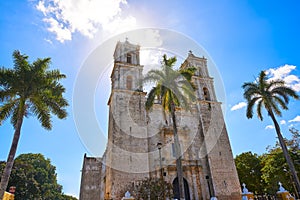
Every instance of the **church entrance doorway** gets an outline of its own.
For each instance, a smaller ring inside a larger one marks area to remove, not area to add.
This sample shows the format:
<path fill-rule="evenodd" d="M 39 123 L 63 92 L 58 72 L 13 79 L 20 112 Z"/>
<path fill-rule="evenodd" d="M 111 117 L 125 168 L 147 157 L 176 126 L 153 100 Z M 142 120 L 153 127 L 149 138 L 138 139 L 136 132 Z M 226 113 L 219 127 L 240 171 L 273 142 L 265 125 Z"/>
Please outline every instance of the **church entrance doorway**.
<path fill-rule="evenodd" d="M 178 177 L 176 177 L 173 181 L 172 186 L 173 184 L 173 190 L 174 198 L 176 199 L 180 199 L 179 194 L 179 188 Z M 184 178 L 183 177 L 184 182 L 184 186 L 185 200 L 190 200 L 190 195 L 188 183 L 186 179 Z"/>

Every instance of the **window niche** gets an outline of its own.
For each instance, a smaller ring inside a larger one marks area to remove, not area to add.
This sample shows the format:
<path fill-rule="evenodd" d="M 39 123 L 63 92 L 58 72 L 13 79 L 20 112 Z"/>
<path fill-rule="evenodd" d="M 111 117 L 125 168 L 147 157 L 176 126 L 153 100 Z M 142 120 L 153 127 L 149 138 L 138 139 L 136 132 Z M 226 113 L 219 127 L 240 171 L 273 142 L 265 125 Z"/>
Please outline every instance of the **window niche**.
<path fill-rule="evenodd" d="M 127 76 L 126 81 L 126 89 L 128 90 L 132 90 L 132 85 L 133 83 L 132 76 Z"/>
<path fill-rule="evenodd" d="M 205 86 L 203 89 L 203 92 L 204 100 L 209 101 L 211 100 L 210 96 L 209 91 Z"/>
<path fill-rule="evenodd" d="M 132 64 L 132 55 L 129 53 L 128 52 L 126 58 L 127 60 L 126 59 L 127 63 Z"/>

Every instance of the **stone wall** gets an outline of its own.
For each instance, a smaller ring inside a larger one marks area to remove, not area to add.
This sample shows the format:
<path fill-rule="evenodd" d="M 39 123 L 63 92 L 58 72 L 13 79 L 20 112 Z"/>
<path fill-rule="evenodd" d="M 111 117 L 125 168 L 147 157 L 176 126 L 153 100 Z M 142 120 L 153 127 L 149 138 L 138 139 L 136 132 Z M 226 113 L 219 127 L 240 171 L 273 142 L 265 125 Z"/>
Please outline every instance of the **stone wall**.
<path fill-rule="evenodd" d="M 172 120 L 170 115 L 163 112 L 158 100 L 149 112 L 145 110 L 146 93 L 141 91 L 141 87 L 137 84 L 142 75 L 143 66 L 139 64 L 139 46 L 126 43 L 118 43 L 115 52 L 115 63 L 111 78 L 112 82 L 112 92 L 108 103 L 109 107 L 109 118 L 108 145 L 102 160 L 106 165 L 101 164 L 101 159 L 84 157 L 81 186 L 80 199 L 85 200 L 111 199 L 120 200 L 128 186 L 150 176 L 160 177 L 160 162 L 159 151 L 161 154 L 161 162 L 164 174 L 163 178 L 172 184 L 177 176 L 173 145 L 174 143 Z M 221 103 L 217 99 L 214 89 L 213 78 L 209 77 L 206 58 L 201 58 L 194 56 L 191 51 L 181 67 L 193 66 L 197 68 L 193 81 L 197 89 L 196 94 L 198 101 L 193 104 L 190 111 L 186 111 L 180 108 L 176 108 L 176 117 L 178 128 L 178 133 L 182 154 L 183 175 L 188 184 L 191 199 L 200 200 L 208 200 L 213 194 L 220 200 L 241 200 L 241 191 L 228 136 L 221 108 Z M 131 52 L 133 63 L 126 63 L 125 50 Z M 132 77 L 133 88 L 125 86 L 128 76 Z M 157 143 L 162 143 L 162 149 L 158 150 Z"/>
<path fill-rule="evenodd" d="M 102 182 L 103 174 L 101 173 L 102 171 L 102 165 L 101 158 L 89 157 L 86 156 L 86 153 L 84 156 L 83 164 L 81 179 L 80 195 L 79 200 L 103 200 L 103 198 L 101 198 L 102 192 L 103 194 Z"/>

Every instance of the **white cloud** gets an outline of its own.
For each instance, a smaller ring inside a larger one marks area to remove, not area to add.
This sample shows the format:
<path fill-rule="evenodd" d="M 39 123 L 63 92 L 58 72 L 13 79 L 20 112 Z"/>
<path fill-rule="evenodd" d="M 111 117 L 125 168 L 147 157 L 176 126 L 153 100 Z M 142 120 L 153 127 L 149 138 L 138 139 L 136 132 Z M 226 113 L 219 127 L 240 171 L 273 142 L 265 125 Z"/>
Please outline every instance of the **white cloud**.
<path fill-rule="evenodd" d="M 274 126 L 272 125 L 268 125 L 264 128 L 267 129 L 274 129 Z"/>
<path fill-rule="evenodd" d="M 300 116 L 299 115 L 297 116 L 293 119 L 288 121 L 289 122 L 300 122 Z"/>
<path fill-rule="evenodd" d="M 273 78 L 271 79 L 281 79 L 287 76 L 290 72 L 296 68 L 297 67 L 293 65 L 289 65 L 287 64 L 283 66 L 280 66 L 280 67 L 273 69 L 275 68 L 269 68 L 271 69 L 267 70 L 267 74 L 271 74 Z"/>
<path fill-rule="evenodd" d="M 280 123 L 282 125 L 286 124 L 286 121 L 285 120 L 281 120 Z"/>
<path fill-rule="evenodd" d="M 242 108 L 247 106 L 246 102 L 239 102 L 239 103 L 233 106 L 232 105 L 231 111 L 234 111 Z"/>
<path fill-rule="evenodd" d="M 292 89 L 294 89 L 294 90 L 299 92 L 300 90 L 300 82 L 292 85 Z"/>
<path fill-rule="evenodd" d="M 48 30 L 56 35 L 56 39 L 61 42 L 64 42 L 66 40 L 70 40 L 72 39 L 72 35 L 70 30 L 67 28 L 61 23 L 60 23 L 53 18 L 45 18 L 43 21 L 49 24 L 49 26 Z"/>
<path fill-rule="evenodd" d="M 77 32 L 92 39 L 98 30 L 102 30 L 106 33 L 115 34 L 134 28 L 136 25 L 136 20 L 133 16 L 127 15 L 126 17 L 121 8 L 128 5 L 126 0 L 62 0 L 40 0 L 36 6 L 36 9 L 43 13 L 44 17 L 43 21 L 47 23 L 49 27 L 48 30 L 56 35 L 56 39 L 62 42 L 72 39 L 72 34 Z"/>
<path fill-rule="evenodd" d="M 151 69 L 159 69 L 161 66 L 161 62 L 163 54 L 163 52 L 158 50 L 146 49 L 142 49 L 140 52 L 140 61 L 144 66 L 144 73 L 146 73 Z"/>
<path fill-rule="evenodd" d="M 293 89 L 298 92 L 300 91 L 300 80 L 297 76 L 290 74 L 292 71 L 296 69 L 296 66 L 286 64 L 286 65 L 278 67 L 279 68 L 271 68 L 266 71 L 268 76 L 270 76 L 269 81 L 274 80 L 279 80 L 277 79 L 284 80 L 287 86 L 292 88 Z"/>

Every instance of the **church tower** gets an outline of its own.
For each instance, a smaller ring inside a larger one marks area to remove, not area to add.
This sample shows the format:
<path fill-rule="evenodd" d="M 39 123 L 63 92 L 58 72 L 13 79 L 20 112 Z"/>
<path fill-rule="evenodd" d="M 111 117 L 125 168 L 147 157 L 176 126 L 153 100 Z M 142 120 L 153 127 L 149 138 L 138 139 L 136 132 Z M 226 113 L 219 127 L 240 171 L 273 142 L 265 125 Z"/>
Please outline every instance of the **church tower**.
<path fill-rule="evenodd" d="M 214 79 L 209 75 L 206 57 L 197 57 L 190 51 L 187 58 L 181 67 L 193 66 L 197 69 L 193 77 L 193 82 L 196 87 L 196 95 L 198 99 L 197 105 L 199 129 L 198 132 L 200 141 L 194 142 L 202 164 L 203 179 L 204 177 L 207 182 L 207 187 L 210 196 L 216 196 L 220 199 L 240 199 L 240 186 L 232 152 L 221 107 L 221 103 L 217 100 L 214 87 Z"/>
<path fill-rule="evenodd" d="M 146 96 L 141 81 L 143 77 L 143 67 L 140 63 L 140 46 L 126 42 L 118 42 L 113 55 L 114 59 L 113 68 L 111 75 L 111 92 L 108 103 L 109 109 L 108 142 L 103 158 L 84 157 L 80 195 L 80 200 L 120 200 L 129 188 L 145 178 L 153 177 L 160 178 L 172 184 L 174 197 L 178 199 L 178 183 L 172 121 L 171 116 L 163 112 L 161 103 L 158 99 L 147 113 L 145 107 Z M 196 102 L 191 103 L 191 110 L 187 111 L 177 106 L 175 113 L 182 156 L 183 183 L 185 194 L 185 200 L 208 200 L 212 197 L 216 197 L 220 200 L 241 200 L 241 191 L 230 144 L 221 108 L 221 103 L 217 99 L 214 87 L 214 79 L 209 75 L 207 59 L 203 57 L 197 57 L 190 51 L 187 57 L 180 67 L 184 68 L 193 66 L 197 69 L 191 80 L 195 86 Z"/>
<path fill-rule="evenodd" d="M 146 126 L 145 97 L 146 93 L 142 91 L 142 87 L 141 83 L 143 66 L 140 63 L 140 57 L 139 53 L 140 49 L 140 45 L 133 45 L 126 40 L 125 42 L 118 42 L 115 49 L 114 56 L 114 65 L 111 77 L 111 94 L 108 102 L 109 110 L 109 119 L 108 142 L 106 156 L 106 164 L 107 168 L 106 173 L 106 196 L 110 198 L 117 199 L 121 198 L 121 191 L 125 191 L 125 187 L 127 186 L 136 180 L 141 180 L 149 176 L 148 161 L 148 148 Z"/>

